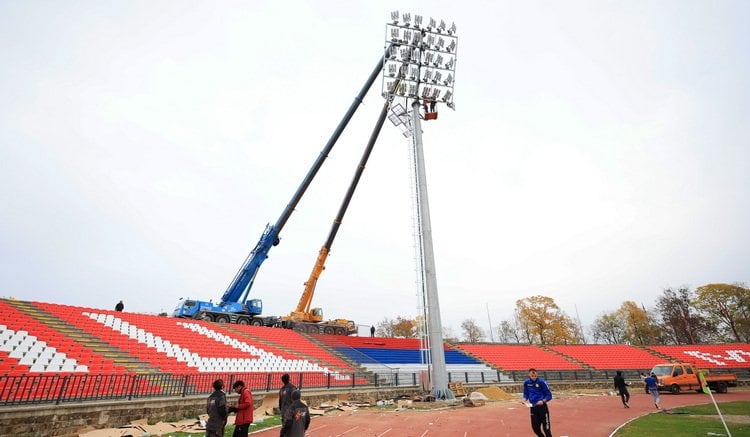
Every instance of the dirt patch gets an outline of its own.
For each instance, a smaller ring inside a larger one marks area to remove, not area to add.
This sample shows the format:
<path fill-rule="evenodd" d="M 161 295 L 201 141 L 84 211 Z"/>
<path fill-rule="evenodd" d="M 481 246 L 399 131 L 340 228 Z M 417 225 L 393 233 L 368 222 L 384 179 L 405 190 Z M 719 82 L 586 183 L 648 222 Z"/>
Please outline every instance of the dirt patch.
<path fill-rule="evenodd" d="M 497 386 L 489 386 L 491 387 L 482 388 L 475 391 L 481 393 L 486 396 L 488 400 L 493 401 L 505 400 L 518 399 L 518 395 L 513 394 L 505 392 L 503 389 Z"/>

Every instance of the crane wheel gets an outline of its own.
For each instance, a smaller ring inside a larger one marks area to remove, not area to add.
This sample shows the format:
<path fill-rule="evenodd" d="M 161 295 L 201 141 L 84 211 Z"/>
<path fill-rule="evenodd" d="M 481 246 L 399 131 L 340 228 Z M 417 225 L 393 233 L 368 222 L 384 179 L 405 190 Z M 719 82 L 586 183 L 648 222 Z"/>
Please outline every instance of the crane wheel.
<path fill-rule="evenodd" d="M 251 325 L 256 326 L 262 326 L 262 321 L 259 319 L 252 319 L 250 323 Z"/>
<path fill-rule="evenodd" d="M 216 322 L 219 323 L 229 323 L 229 317 L 227 316 L 217 316 L 216 318 Z"/>
<path fill-rule="evenodd" d="M 311 334 L 315 334 L 319 333 L 319 330 L 317 326 L 309 326 L 308 325 L 307 332 Z"/>
<path fill-rule="evenodd" d="M 324 328 L 324 333 L 328 335 L 333 335 L 334 333 L 334 328 L 329 326 Z"/>
<path fill-rule="evenodd" d="M 345 335 L 346 332 L 344 328 L 340 327 L 337 327 L 335 330 L 335 334 L 338 335 Z"/>
<path fill-rule="evenodd" d="M 242 317 L 237 320 L 237 324 L 242 325 L 249 325 L 250 323 L 250 322 L 246 317 Z"/>

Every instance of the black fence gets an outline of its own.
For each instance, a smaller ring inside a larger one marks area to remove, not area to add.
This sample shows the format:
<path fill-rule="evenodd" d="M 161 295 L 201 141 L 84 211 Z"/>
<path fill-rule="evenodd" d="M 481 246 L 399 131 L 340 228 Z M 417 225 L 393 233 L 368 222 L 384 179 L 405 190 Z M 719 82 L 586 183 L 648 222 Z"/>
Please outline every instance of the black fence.
<path fill-rule="evenodd" d="M 234 382 L 241 380 L 254 392 L 274 392 L 279 389 L 281 372 L 271 373 L 211 373 L 183 375 L 165 374 L 129 374 L 107 375 L 71 374 L 0 376 L 0 406 L 10 406 L 44 404 L 55 404 L 110 400 L 127 400 L 162 397 L 184 397 L 210 394 L 214 380 L 222 378 L 228 391 Z M 316 390 L 377 387 L 422 387 L 422 379 L 427 377 L 426 370 L 417 372 L 365 373 L 342 374 L 305 372 L 290 374 L 293 383 L 301 389 Z M 472 384 L 513 384 L 521 382 L 527 378 L 527 371 L 488 372 L 448 372 L 448 381 Z M 549 381 L 611 381 L 615 374 L 615 370 L 601 371 L 548 371 L 540 370 L 538 375 Z M 626 379 L 638 380 L 641 373 L 648 370 L 623 370 Z M 731 369 L 741 380 L 750 380 L 750 369 Z M 724 369 L 717 369 L 711 373 L 730 373 Z"/>

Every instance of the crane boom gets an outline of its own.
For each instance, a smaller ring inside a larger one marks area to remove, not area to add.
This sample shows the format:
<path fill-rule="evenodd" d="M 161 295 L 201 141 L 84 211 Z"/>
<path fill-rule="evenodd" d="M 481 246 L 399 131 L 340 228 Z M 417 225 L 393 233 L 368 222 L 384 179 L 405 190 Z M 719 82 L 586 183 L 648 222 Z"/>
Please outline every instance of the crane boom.
<path fill-rule="evenodd" d="M 221 298 L 222 304 L 237 302 L 241 304 L 246 301 L 253 284 L 259 268 L 268 256 L 271 247 L 278 245 L 280 241 L 279 234 L 335 144 L 363 100 L 365 96 L 383 68 L 384 59 L 382 55 L 379 61 L 332 135 L 294 194 L 275 224 L 268 224 L 265 229 L 259 241 L 249 255 Z"/>
<path fill-rule="evenodd" d="M 302 322 L 315 323 L 322 321 L 322 311 L 310 308 L 318 279 L 325 268 L 325 262 L 328 257 L 330 250 L 363 172 L 365 168 L 388 113 L 390 101 L 386 100 L 357 168 L 333 223 L 327 239 L 320 250 L 309 278 L 305 283 L 305 288 L 296 308 L 286 319 L 287 324 L 293 324 Z M 333 325 L 324 327 L 324 332 L 342 332 L 339 328 L 343 325 L 354 326 L 350 321 L 342 320 L 328 322 Z M 310 329 L 302 328 L 307 332 L 317 332 L 319 327 L 315 326 Z"/>

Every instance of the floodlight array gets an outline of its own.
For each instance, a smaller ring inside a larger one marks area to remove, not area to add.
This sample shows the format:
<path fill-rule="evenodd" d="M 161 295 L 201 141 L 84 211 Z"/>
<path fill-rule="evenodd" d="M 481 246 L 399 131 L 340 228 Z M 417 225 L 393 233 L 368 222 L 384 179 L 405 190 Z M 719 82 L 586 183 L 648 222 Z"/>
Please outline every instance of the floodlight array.
<path fill-rule="evenodd" d="M 431 17 L 427 26 L 422 26 L 423 18 L 419 15 L 404 14 L 394 11 L 391 15 L 391 21 L 386 24 L 386 48 L 383 71 L 383 97 L 388 98 L 398 97 L 417 100 L 421 103 L 444 103 L 454 110 L 453 91 L 455 76 L 457 41 L 455 22 L 449 28 L 443 19 L 439 23 Z"/>

